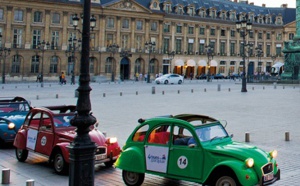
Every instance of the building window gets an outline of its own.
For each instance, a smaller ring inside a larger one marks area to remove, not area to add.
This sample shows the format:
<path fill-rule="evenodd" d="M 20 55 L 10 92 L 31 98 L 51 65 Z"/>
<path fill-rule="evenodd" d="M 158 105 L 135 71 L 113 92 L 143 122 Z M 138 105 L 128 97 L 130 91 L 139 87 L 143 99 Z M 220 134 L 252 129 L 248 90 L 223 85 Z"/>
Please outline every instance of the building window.
<path fill-rule="evenodd" d="M 155 63 L 153 62 L 156 62 L 152 59 L 150 62 L 150 74 L 153 73 L 151 74 L 155 73 Z"/>
<path fill-rule="evenodd" d="M 254 36 L 254 35 L 253 31 L 250 31 L 249 34 L 249 38 L 253 38 Z"/>
<path fill-rule="evenodd" d="M 138 73 L 140 74 L 141 72 L 141 60 L 139 57 L 137 60 L 136 58 L 135 65 L 135 71 L 133 72 Z"/>
<path fill-rule="evenodd" d="M 221 29 L 220 32 L 221 32 L 221 36 L 226 36 L 226 31 L 223 29 Z"/>
<path fill-rule="evenodd" d="M 210 29 L 210 34 L 211 36 L 215 36 L 215 29 L 213 28 Z"/>
<path fill-rule="evenodd" d="M 194 8 L 193 7 L 189 7 L 188 12 L 189 15 L 192 16 L 194 15 Z"/>
<path fill-rule="evenodd" d="M 294 36 L 294 33 L 289 33 L 289 40 L 293 40 Z"/>
<path fill-rule="evenodd" d="M 205 10 L 200 10 L 200 14 L 199 12 L 200 17 L 206 17 L 206 15 Z"/>
<path fill-rule="evenodd" d="M 282 41 L 282 34 L 281 33 L 277 33 L 276 40 L 280 41 L 281 39 Z"/>
<path fill-rule="evenodd" d="M 143 30 L 143 22 L 141 20 L 137 20 L 136 23 L 136 30 Z"/>
<path fill-rule="evenodd" d="M 183 8 L 180 6 L 179 5 L 177 12 L 177 14 L 182 15 L 183 13 Z"/>
<path fill-rule="evenodd" d="M 281 18 L 277 18 L 276 20 L 276 24 L 281 25 L 282 23 L 282 22 Z"/>
<path fill-rule="evenodd" d="M 129 36 L 127 35 L 122 35 L 121 48 L 126 49 L 130 48 L 128 46 L 129 40 Z"/>
<path fill-rule="evenodd" d="M 125 29 L 129 29 L 129 19 L 123 19 L 122 24 L 122 28 Z"/>
<path fill-rule="evenodd" d="M 211 10 L 210 13 L 210 17 L 212 18 L 216 18 L 216 11 L 215 10 Z"/>
<path fill-rule="evenodd" d="M 41 23 L 42 21 L 42 12 L 38 11 L 37 11 L 35 12 L 34 13 L 34 20 L 32 20 L 36 23 Z"/>
<path fill-rule="evenodd" d="M 204 54 L 205 48 L 204 43 L 200 43 L 199 46 L 199 54 Z"/>
<path fill-rule="evenodd" d="M 41 39 L 41 30 L 33 30 L 32 43 L 33 41 L 32 46 L 32 48 L 35 49 L 37 48 L 38 43 Z"/>
<path fill-rule="evenodd" d="M 225 66 L 220 66 L 219 69 L 219 73 L 225 73 Z"/>
<path fill-rule="evenodd" d="M 193 48 L 194 44 L 192 43 L 188 43 L 188 54 L 192 55 L 194 52 Z"/>
<path fill-rule="evenodd" d="M 262 62 L 258 62 L 257 72 L 261 72 L 262 70 Z"/>
<path fill-rule="evenodd" d="M 231 36 L 231 37 L 235 37 L 235 30 L 231 30 L 231 34 L 230 32 Z"/>
<path fill-rule="evenodd" d="M 176 33 L 182 33 L 182 26 L 181 25 L 177 25 L 176 29 Z"/>
<path fill-rule="evenodd" d="M 50 60 L 50 67 L 49 72 L 52 73 L 57 73 L 58 71 L 58 56 L 52 56 Z"/>
<path fill-rule="evenodd" d="M 112 57 L 108 57 L 105 64 L 105 73 L 112 73 L 112 66 L 113 60 L 112 62 L 113 58 Z"/>
<path fill-rule="evenodd" d="M 205 28 L 201 27 L 200 26 L 199 33 L 201 35 L 205 35 Z"/>
<path fill-rule="evenodd" d="M 220 55 L 224 56 L 225 54 L 225 50 L 226 52 L 225 48 L 226 49 L 225 45 L 226 47 L 225 43 L 226 44 L 225 42 L 221 42 L 220 45 Z"/>
<path fill-rule="evenodd" d="M 182 40 L 180 39 L 176 39 L 176 53 L 180 54 L 182 49 L 181 48 L 182 44 Z"/>
<path fill-rule="evenodd" d="M 94 67 L 95 57 L 90 57 L 89 60 L 89 71 L 90 73 L 94 73 Z"/>
<path fill-rule="evenodd" d="M 21 59 L 19 55 L 14 55 L 12 61 L 11 73 L 20 73 Z"/>
<path fill-rule="evenodd" d="M 245 47 L 243 42 L 241 42 L 240 45 L 239 49 L 240 47 L 240 56 L 243 56 L 244 54 L 244 47 Z"/>
<path fill-rule="evenodd" d="M 230 14 L 230 19 L 231 21 L 235 21 L 236 20 L 235 13 L 233 12 L 231 13 Z"/>
<path fill-rule="evenodd" d="M 114 40 L 114 38 L 113 34 L 107 34 L 106 39 L 106 47 L 108 47 L 113 44 Z"/>
<path fill-rule="evenodd" d="M 14 29 L 13 42 L 13 48 L 21 48 L 22 44 L 22 38 L 23 30 L 21 29 Z"/>
<path fill-rule="evenodd" d="M 282 50 L 281 46 L 276 46 L 276 54 L 277 56 L 281 56 L 281 52 Z"/>
<path fill-rule="evenodd" d="M 266 39 L 271 39 L 271 35 L 268 31 L 268 33 L 266 33 Z"/>
<path fill-rule="evenodd" d="M 4 13 L 3 9 L 0 9 L 0 20 L 3 20 L 4 18 Z"/>
<path fill-rule="evenodd" d="M 163 45 L 163 53 L 165 53 L 165 54 L 169 52 L 169 47 L 170 39 L 168 38 L 164 38 Z"/>
<path fill-rule="evenodd" d="M 138 50 L 138 52 L 141 52 L 143 44 L 142 46 L 142 36 L 141 35 L 137 35 L 136 38 L 136 47 Z"/>
<path fill-rule="evenodd" d="M 268 58 L 271 54 L 271 45 L 267 45 L 266 48 L 266 54 Z"/>
<path fill-rule="evenodd" d="M 152 22 L 151 25 L 151 31 L 157 31 L 157 22 Z"/>
<path fill-rule="evenodd" d="M 60 24 L 60 14 L 58 13 L 53 13 L 52 16 L 52 23 L 55 24 Z"/>
<path fill-rule="evenodd" d="M 189 26 L 188 29 L 188 34 L 194 34 L 194 27 Z"/>
<path fill-rule="evenodd" d="M 70 14 L 72 15 L 69 15 L 69 25 L 72 25 L 73 27 L 73 20 L 74 14 Z"/>
<path fill-rule="evenodd" d="M 39 65 L 40 61 L 39 63 L 40 57 L 37 55 L 33 56 L 32 55 L 31 68 L 31 73 L 39 73 Z"/>
<path fill-rule="evenodd" d="M 59 31 L 52 31 L 51 42 L 51 49 L 53 50 L 57 50 L 58 49 L 59 39 Z"/>
<path fill-rule="evenodd" d="M 164 24 L 164 33 L 169 33 L 170 31 L 170 25 L 168 24 Z"/>
<path fill-rule="evenodd" d="M 107 19 L 107 28 L 114 28 L 114 18 L 111 18 L 111 17 Z"/>
<path fill-rule="evenodd" d="M 235 55 L 235 43 L 230 43 L 230 55 L 233 56 Z"/>
<path fill-rule="evenodd" d="M 14 21 L 23 21 L 23 10 L 15 10 L 14 13 Z"/>
<path fill-rule="evenodd" d="M 166 4 L 165 7 L 165 12 L 167 13 L 171 13 L 171 5 L 170 4 Z"/>
<path fill-rule="evenodd" d="M 210 40 L 209 45 L 214 53 L 216 51 L 215 48 L 215 41 L 211 41 Z"/>
<path fill-rule="evenodd" d="M 258 33 L 258 39 L 262 39 L 262 33 Z"/>

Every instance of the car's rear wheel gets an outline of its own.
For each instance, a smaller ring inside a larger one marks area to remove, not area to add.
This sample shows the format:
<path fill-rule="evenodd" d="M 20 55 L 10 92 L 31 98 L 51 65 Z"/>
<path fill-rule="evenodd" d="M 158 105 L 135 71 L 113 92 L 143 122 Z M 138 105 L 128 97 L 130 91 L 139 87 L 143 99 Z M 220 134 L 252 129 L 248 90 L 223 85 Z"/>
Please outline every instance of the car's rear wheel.
<path fill-rule="evenodd" d="M 68 172 L 68 164 L 65 160 L 63 156 L 63 155 L 59 149 L 54 155 L 54 157 L 53 166 L 56 173 L 60 174 L 64 174 Z"/>
<path fill-rule="evenodd" d="M 182 80 L 180 80 L 179 79 L 178 84 L 181 84 L 182 82 Z"/>
<path fill-rule="evenodd" d="M 215 184 L 215 186 L 237 186 L 237 184 L 234 178 L 233 178 L 229 176 L 222 176 L 218 178 Z"/>
<path fill-rule="evenodd" d="M 165 79 L 164 84 L 168 84 L 169 83 L 167 79 L 166 81 Z"/>
<path fill-rule="evenodd" d="M 16 148 L 15 153 L 16 151 L 16 159 L 17 157 L 18 161 L 23 162 L 27 159 L 28 155 L 28 150 L 24 149 L 22 149 Z"/>
<path fill-rule="evenodd" d="M 123 170 L 122 174 L 123 180 L 124 181 L 126 185 L 131 186 L 139 186 L 143 183 L 145 174 L 143 173 L 139 173 L 127 171 Z"/>

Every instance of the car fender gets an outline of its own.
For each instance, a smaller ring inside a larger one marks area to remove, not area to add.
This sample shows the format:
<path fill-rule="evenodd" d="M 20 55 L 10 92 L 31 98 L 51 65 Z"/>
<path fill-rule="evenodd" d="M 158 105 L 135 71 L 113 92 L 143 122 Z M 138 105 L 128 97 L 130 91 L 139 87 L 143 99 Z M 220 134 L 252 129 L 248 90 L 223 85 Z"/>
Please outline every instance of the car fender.
<path fill-rule="evenodd" d="M 62 143 L 55 144 L 57 145 L 53 148 L 50 159 L 51 159 L 51 161 L 53 160 L 55 152 L 58 150 L 62 150 L 61 151 L 66 162 L 69 163 L 69 151 L 67 147 L 68 146 L 71 144 L 68 142 L 64 142 Z"/>
<path fill-rule="evenodd" d="M 217 169 L 220 167 L 225 167 L 223 166 L 230 168 L 235 174 L 241 185 L 243 185 L 248 186 L 257 184 L 259 182 L 258 177 L 258 176 L 253 168 L 250 168 L 246 167 L 245 163 L 241 161 L 233 160 L 229 160 L 227 161 L 223 161 L 215 165 L 211 172 L 207 177 L 209 176 L 216 170 L 218 170 L 219 174 L 221 172 Z M 248 175 L 248 179 L 246 179 L 246 175 Z"/>
<path fill-rule="evenodd" d="M 115 164 L 116 167 L 124 170 L 129 171 L 141 173 L 144 173 L 146 169 L 145 166 L 145 160 L 144 154 L 142 149 L 135 147 L 129 147 L 121 153 Z"/>
<path fill-rule="evenodd" d="M 15 137 L 13 145 L 17 148 L 22 149 L 26 149 L 27 138 L 27 134 L 25 130 L 24 129 L 20 129 L 22 130 L 19 130 Z"/>

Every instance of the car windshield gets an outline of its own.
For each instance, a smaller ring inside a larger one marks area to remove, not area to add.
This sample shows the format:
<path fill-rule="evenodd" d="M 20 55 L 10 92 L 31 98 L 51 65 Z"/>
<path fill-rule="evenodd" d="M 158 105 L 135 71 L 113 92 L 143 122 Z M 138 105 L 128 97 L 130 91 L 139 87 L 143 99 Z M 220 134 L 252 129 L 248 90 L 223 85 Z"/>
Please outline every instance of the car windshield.
<path fill-rule="evenodd" d="M 54 120 L 55 127 L 60 128 L 65 127 L 69 127 L 71 126 L 70 121 L 74 116 L 72 115 L 66 115 L 68 116 L 64 115 L 63 116 L 59 115 L 61 116 L 57 115 L 59 116 L 54 116 L 53 120 Z"/>
<path fill-rule="evenodd" d="M 229 136 L 228 135 L 228 134 L 224 128 L 221 124 L 216 124 L 218 125 L 212 125 L 202 126 L 195 129 L 197 130 L 195 130 L 199 139 L 201 142 L 212 141 L 216 139 L 222 139 Z"/>
<path fill-rule="evenodd" d="M 30 109 L 29 105 L 27 104 L 29 103 L 23 102 L 18 102 L 14 103 L 10 103 L 0 104 L 0 114 L 1 112 L 3 113 L 16 112 L 20 112 L 29 111 Z"/>

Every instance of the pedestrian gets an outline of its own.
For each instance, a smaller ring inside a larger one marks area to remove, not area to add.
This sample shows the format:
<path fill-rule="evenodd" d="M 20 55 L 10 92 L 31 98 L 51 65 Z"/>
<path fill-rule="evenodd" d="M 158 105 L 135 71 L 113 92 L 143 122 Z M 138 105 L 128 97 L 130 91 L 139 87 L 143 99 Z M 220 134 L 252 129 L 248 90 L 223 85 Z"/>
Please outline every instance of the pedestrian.
<path fill-rule="evenodd" d="M 190 72 L 190 80 L 194 79 L 193 78 L 193 74 L 194 73 Z"/>
<path fill-rule="evenodd" d="M 64 72 L 62 72 L 61 75 L 61 84 L 66 84 L 66 81 Z"/>
<path fill-rule="evenodd" d="M 135 78 L 137 82 L 139 78 L 139 73 L 137 72 L 136 71 Z"/>
<path fill-rule="evenodd" d="M 39 74 L 38 73 L 36 82 L 41 82 L 41 74 Z"/>

